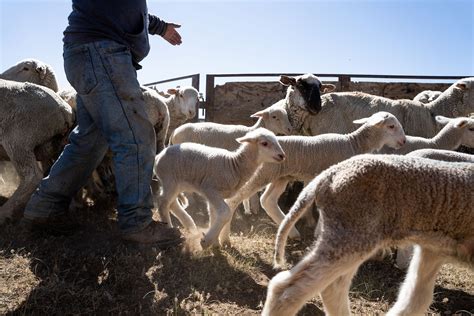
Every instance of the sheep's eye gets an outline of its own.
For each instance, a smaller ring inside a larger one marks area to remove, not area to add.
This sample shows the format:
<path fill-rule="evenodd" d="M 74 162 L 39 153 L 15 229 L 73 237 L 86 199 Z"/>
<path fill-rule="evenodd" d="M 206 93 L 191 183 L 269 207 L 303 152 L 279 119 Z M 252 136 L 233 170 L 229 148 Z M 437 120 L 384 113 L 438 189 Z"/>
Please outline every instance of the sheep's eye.
<path fill-rule="evenodd" d="M 268 142 L 265 141 L 261 143 L 263 145 L 261 146 L 267 147 L 268 146 Z"/>
<path fill-rule="evenodd" d="M 276 116 L 272 116 L 273 119 L 276 119 Z"/>
<path fill-rule="evenodd" d="M 469 131 L 474 131 L 474 128 L 469 128 Z"/>
<path fill-rule="evenodd" d="M 394 129 L 396 127 L 394 125 L 390 125 L 389 127 L 388 125 L 389 129 Z"/>
<path fill-rule="evenodd" d="M 29 68 L 28 67 L 24 67 L 23 70 L 25 71 L 29 71 Z"/>

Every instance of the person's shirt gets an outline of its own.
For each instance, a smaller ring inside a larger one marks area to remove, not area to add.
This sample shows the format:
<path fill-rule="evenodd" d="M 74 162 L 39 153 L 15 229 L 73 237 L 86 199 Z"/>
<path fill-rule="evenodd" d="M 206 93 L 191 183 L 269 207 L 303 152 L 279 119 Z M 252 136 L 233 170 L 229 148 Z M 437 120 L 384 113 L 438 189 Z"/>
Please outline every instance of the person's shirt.
<path fill-rule="evenodd" d="M 138 64 L 142 59 L 146 57 L 150 49 L 148 34 L 157 34 L 162 35 L 166 32 L 167 23 L 161 20 L 157 17 L 148 13 L 146 0 L 72 0 L 72 11 L 68 18 L 69 25 L 65 28 L 63 41 L 65 44 L 74 43 L 82 44 L 107 39 L 112 40 L 127 46 L 130 50 L 132 54 L 134 64 L 137 69 L 141 68 Z"/>

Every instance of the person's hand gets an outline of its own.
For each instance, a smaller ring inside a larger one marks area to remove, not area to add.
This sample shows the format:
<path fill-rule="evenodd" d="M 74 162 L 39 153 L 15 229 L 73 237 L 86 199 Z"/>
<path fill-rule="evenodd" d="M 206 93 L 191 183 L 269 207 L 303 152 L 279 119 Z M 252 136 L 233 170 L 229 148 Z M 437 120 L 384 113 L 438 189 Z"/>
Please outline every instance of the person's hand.
<path fill-rule="evenodd" d="M 181 27 L 181 25 L 172 23 L 168 23 L 165 33 L 162 37 L 171 44 L 174 45 L 179 45 L 182 43 L 181 36 L 177 31 L 176 29 Z"/>

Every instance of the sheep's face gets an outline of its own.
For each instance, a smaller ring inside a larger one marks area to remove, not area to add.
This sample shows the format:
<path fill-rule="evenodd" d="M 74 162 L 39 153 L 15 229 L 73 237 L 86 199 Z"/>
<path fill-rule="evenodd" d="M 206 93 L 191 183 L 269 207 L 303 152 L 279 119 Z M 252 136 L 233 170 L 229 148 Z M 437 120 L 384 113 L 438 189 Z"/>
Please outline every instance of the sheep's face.
<path fill-rule="evenodd" d="M 463 92 L 463 104 L 467 105 L 467 106 L 471 105 L 471 107 L 474 103 L 474 77 L 468 77 L 470 78 L 465 78 L 458 81 L 453 85 L 454 89 L 459 90 Z M 453 113 L 455 116 L 460 114 Z"/>
<path fill-rule="evenodd" d="M 286 99 L 290 106 L 296 106 L 304 109 L 311 114 L 317 114 L 321 109 L 321 92 L 329 92 L 334 90 L 335 86 L 332 85 L 322 84 L 320 80 L 315 76 L 311 74 L 307 74 L 295 77 L 291 77 L 282 75 L 279 82 L 288 87 Z"/>
<path fill-rule="evenodd" d="M 455 128 L 460 129 L 462 130 L 462 134 L 460 143 L 464 146 L 471 148 L 474 148 L 474 119 L 470 118 L 466 118 L 462 117 L 464 118 L 457 118 L 453 119 L 453 124 Z"/>
<path fill-rule="evenodd" d="M 381 111 L 374 114 L 368 118 L 359 119 L 354 121 L 354 123 L 359 124 L 365 124 L 372 128 L 380 129 L 382 135 L 380 143 L 376 146 L 375 150 L 380 150 L 383 146 L 387 146 L 396 149 L 400 149 L 406 142 L 406 137 L 402 126 L 398 120 L 393 114 L 386 112 Z"/>
<path fill-rule="evenodd" d="M 180 114 L 184 115 L 187 119 L 191 119 L 195 117 L 197 105 L 199 101 L 199 93 L 195 88 L 191 87 L 182 87 L 184 88 L 170 89 L 169 88 L 168 93 L 175 96 L 175 104 L 176 108 Z"/>
<path fill-rule="evenodd" d="M 257 160 L 261 163 L 268 162 L 279 163 L 284 161 L 286 157 L 285 153 L 281 147 L 275 135 L 270 131 L 264 128 L 258 128 L 257 130 L 249 132 L 244 136 L 240 138 L 236 139 L 239 143 L 248 143 L 258 147 L 258 156 Z"/>
<path fill-rule="evenodd" d="M 40 84 L 45 75 L 46 70 L 47 66 L 38 61 L 32 59 L 30 60 L 25 60 L 21 61 L 11 68 L 6 71 L 3 75 L 5 79 L 21 82 L 30 82 Z"/>
<path fill-rule="evenodd" d="M 437 124 L 444 126 L 443 130 L 447 129 L 451 129 L 455 134 L 459 139 L 459 144 L 470 148 L 474 148 L 474 117 L 466 117 L 450 118 L 439 115 L 435 117 Z M 453 142 L 458 140 L 452 139 Z"/>
<path fill-rule="evenodd" d="M 289 135 L 293 133 L 293 128 L 289 120 L 287 113 L 285 109 L 281 107 L 272 106 L 268 108 L 251 115 L 251 117 L 255 117 L 262 118 L 264 122 L 264 127 L 278 135 Z"/>

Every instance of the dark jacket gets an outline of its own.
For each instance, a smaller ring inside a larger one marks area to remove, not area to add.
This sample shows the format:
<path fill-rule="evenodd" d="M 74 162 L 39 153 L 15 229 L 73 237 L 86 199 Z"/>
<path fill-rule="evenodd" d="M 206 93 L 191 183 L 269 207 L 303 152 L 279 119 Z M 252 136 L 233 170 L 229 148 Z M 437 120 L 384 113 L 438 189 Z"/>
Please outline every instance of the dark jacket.
<path fill-rule="evenodd" d="M 166 30 L 167 24 L 156 16 L 148 14 L 148 12 L 146 0 L 72 0 L 72 11 L 68 18 L 69 24 L 65 30 L 63 39 L 64 43 L 87 43 L 100 40 L 109 39 L 125 45 L 131 50 L 133 61 L 137 69 L 142 68 L 137 64 L 146 57 L 150 49 L 148 34 L 156 34 L 163 35 Z"/>

